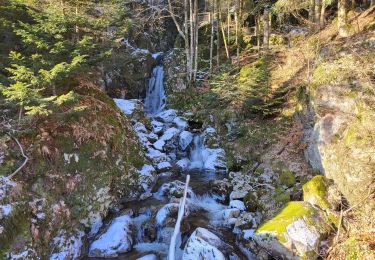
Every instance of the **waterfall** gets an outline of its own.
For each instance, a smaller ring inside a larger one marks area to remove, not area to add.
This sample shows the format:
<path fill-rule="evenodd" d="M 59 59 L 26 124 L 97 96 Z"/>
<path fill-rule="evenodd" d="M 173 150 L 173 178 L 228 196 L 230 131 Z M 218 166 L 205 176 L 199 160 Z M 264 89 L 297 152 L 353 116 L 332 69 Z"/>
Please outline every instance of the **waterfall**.
<path fill-rule="evenodd" d="M 149 83 L 146 97 L 145 102 L 145 109 L 146 113 L 151 115 L 155 115 L 161 112 L 164 108 L 166 103 L 166 99 L 165 95 L 163 77 L 164 79 L 164 71 L 163 66 L 156 66 L 153 70 L 152 76 L 150 79 Z"/>
<path fill-rule="evenodd" d="M 204 166 L 204 154 L 203 154 L 205 149 L 204 144 L 204 137 L 200 134 L 194 136 L 192 150 L 191 148 L 190 155 L 190 162 L 191 160 L 190 168 L 193 169 L 202 169 Z"/>

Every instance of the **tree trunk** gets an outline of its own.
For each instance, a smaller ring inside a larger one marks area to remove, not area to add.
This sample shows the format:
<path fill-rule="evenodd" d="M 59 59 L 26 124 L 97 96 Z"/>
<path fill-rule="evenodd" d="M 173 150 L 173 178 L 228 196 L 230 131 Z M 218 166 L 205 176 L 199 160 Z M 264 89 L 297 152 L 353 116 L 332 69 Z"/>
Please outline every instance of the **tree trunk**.
<path fill-rule="evenodd" d="M 315 0 L 310 0 L 309 7 L 309 18 L 310 22 L 314 23 L 315 19 Z"/>
<path fill-rule="evenodd" d="M 320 29 L 320 19 L 321 15 L 322 1 L 325 1 L 323 0 L 315 0 L 315 22 L 318 26 Z"/>
<path fill-rule="evenodd" d="M 227 42 L 225 33 L 225 29 L 223 28 L 225 28 L 223 23 L 221 23 L 221 28 L 222 32 L 223 40 L 225 47 L 227 58 L 230 59 L 229 51 Z"/>
<path fill-rule="evenodd" d="M 227 44 L 229 47 L 230 43 L 230 27 L 231 23 L 230 8 L 230 2 L 231 4 L 230 0 L 227 0 L 227 42 L 228 40 Z"/>
<path fill-rule="evenodd" d="M 210 71 L 212 74 L 213 68 L 213 56 L 214 38 L 214 22 L 215 4 L 215 0 L 212 0 L 211 13 L 210 15 L 211 19 L 211 29 L 210 46 Z"/>
<path fill-rule="evenodd" d="M 236 63 L 238 63 L 239 59 L 239 0 L 236 0 L 235 19 L 235 24 L 236 40 Z"/>
<path fill-rule="evenodd" d="M 217 40 L 217 65 L 219 68 L 220 62 L 220 27 L 221 13 L 220 0 L 217 0 L 216 4 L 217 16 L 216 24 L 217 26 L 216 30 Z"/>
<path fill-rule="evenodd" d="M 264 24 L 264 28 L 263 43 L 264 49 L 267 50 L 269 49 L 269 17 L 269 11 L 267 7 L 266 9 L 265 7 L 263 16 Z"/>
<path fill-rule="evenodd" d="M 194 74 L 193 72 L 194 52 L 195 48 L 194 47 L 194 35 L 195 35 L 194 31 L 193 16 L 194 18 L 193 11 L 193 1 L 191 0 L 189 0 L 189 10 L 190 16 L 189 14 L 190 28 L 190 59 L 191 63 L 190 72 L 192 81 L 194 81 L 193 74 Z"/>
<path fill-rule="evenodd" d="M 198 67 L 198 35 L 199 31 L 198 12 L 198 0 L 195 0 L 194 7 L 194 23 L 195 29 L 194 33 L 195 35 L 194 44 L 195 48 L 194 57 L 194 79 L 195 81 L 197 77 Z"/>
<path fill-rule="evenodd" d="M 326 5 L 324 0 L 322 2 L 322 4 L 320 18 L 320 26 L 323 27 L 325 26 L 326 20 L 325 22 L 325 17 Z"/>
<path fill-rule="evenodd" d="M 370 5 L 370 7 L 374 5 L 375 5 L 375 0 L 371 0 Z"/>
<path fill-rule="evenodd" d="M 190 72 L 191 65 L 191 61 L 190 57 L 191 57 L 190 51 L 189 38 L 188 39 L 189 32 L 188 19 L 189 21 L 188 8 L 188 0 L 184 0 L 184 32 L 185 30 L 184 36 L 186 37 L 183 37 L 185 42 L 185 48 L 186 60 L 187 78 L 188 82 L 192 81 L 191 80 L 191 70 Z M 169 4 L 170 2 L 170 0 L 169 0 Z M 179 33 L 182 34 L 182 32 Z"/>
<path fill-rule="evenodd" d="M 339 0 L 338 3 L 338 24 L 339 36 L 342 37 L 347 37 L 349 33 L 348 32 L 347 9 L 348 11 L 348 1 L 346 0 Z"/>
<path fill-rule="evenodd" d="M 255 30 L 257 42 L 258 53 L 260 50 L 261 41 L 260 28 L 260 16 L 257 14 L 255 18 L 256 19 Z"/>

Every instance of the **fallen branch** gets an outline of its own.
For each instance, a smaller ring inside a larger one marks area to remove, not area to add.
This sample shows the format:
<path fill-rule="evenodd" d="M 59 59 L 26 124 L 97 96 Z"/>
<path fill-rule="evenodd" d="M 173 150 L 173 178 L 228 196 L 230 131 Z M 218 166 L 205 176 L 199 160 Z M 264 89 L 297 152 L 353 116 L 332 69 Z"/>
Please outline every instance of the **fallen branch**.
<path fill-rule="evenodd" d="M 181 222 L 184 215 L 188 186 L 190 179 L 190 175 L 188 175 L 186 176 L 186 180 L 185 187 L 183 197 L 180 201 L 180 207 L 179 205 L 178 215 L 176 223 L 173 234 L 171 238 L 170 245 L 169 249 L 168 260 L 174 260 L 175 258 L 175 253 L 177 236 L 178 236 L 180 232 Z"/>
<path fill-rule="evenodd" d="M 16 142 L 20 149 L 21 153 L 25 160 L 24 161 L 20 167 L 7 177 L 10 179 L 11 179 L 20 171 L 21 171 L 24 166 L 25 166 L 29 159 L 25 154 L 22 146 L 18 140 L 17 138 L 12 135 L 8 133 L 5 133 L 10 137 Z"/>

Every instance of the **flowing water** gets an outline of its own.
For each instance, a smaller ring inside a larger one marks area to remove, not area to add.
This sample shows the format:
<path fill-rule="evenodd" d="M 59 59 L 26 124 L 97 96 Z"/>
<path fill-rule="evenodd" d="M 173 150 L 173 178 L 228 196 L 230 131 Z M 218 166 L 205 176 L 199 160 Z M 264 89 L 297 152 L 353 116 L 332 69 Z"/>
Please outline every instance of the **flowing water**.
<path fill-rule="evenodd" d="M 168 185 L 177 181 L 184 182 L 188 173 L 191 177 L 188 195 L 186 215 L 181 226 L 181 232 L 179 238 L 179 246 L 176 251 L 177 255 L 176 259 L 181 259 L 183 249 L 189 237 L 196 228 L 203 227 L 220 237 L 228 246 L 227 252 L 223 252 L 228 259 L 247 259 L 240 252 L 236 245 L 236 238 L 232 230 L 231 226 L 225 225 L 222 212 L 229 208 L 225 203 L 224 199 L 210 191 L 210 182 L 226 177 L 225 173 L 207 169 L 207 162 L 210 154 L 205 147 L 203 134 L 195 129 L 189 148 L 183 151 L 177 145 L 171 151 L 177 151 L 174 162 L 182 158 L 189 162 L 185 169 L 173 174 L 160 174 L 158 179 L 152 190 L 152 196 L 144 200 L 129 201 L 122 204 L 123 210 L 113 214 L 111 218 L 127 214 L 132 215 L 132 232 L 133 246 L 131 251 L 120 255 L 116 259 L 137 259 L 145 255 L 152 254 L 156 255 L 158 259 L 166 259 L 170 240 L 177 217 L 178 196 L 167 196 L 165 190 Z M 163 81 L 164 73 L 162 65 L 155 67 L 149 83 L 145 104 L 145 109 L 151 120 L 164 110 L 166 103 Z M 103 259 L 101 258 L 89 258 L 93 259 Z"/>

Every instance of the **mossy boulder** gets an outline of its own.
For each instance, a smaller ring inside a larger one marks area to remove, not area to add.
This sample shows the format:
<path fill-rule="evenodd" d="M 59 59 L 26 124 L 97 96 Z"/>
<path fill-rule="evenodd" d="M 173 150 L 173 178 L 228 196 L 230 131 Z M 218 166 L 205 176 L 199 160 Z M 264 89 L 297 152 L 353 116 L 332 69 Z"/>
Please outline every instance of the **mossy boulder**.
<path fill-rule="evenodd" d="M 271 257 L 286 259 L 316 259 L 318 250 L 321 242 L 327 235 L 330 231 L 330 227 L 327 223 L 324 213 L 320 210 L 313 207 L 310 203 L 304 202 L 289 202 L 284 208 L 277 213 L 275 217 L 263 223 L 255 232 L 252 238 L 256 243 L 254 250 L 260 250 L 267 247 L 267 251 L 273 256 Z"/>
<path fill-rule="evenodd" d="M 325 176 L 319 175 L 314 177 L 309 181 L 303 185 L 303 193 L 304 201 L 308 202 L 314 205 L 316 205 L 325 210 L 329 209 L 333 210 L 337 209 L 340 204 L 341 200 L 341 195 L 340 193 L 334 184 L 333 181 L 328 179 Z"/>
<path fill-rule="evenodd" d="M 256 195 L 254 195 L 254 193 L 250 191 L 246 195 L 243 199 L 244 203 L 246 207 L 247 211 L 251 212 L 255 212 L 258 210 L 262 209 L 262 208 L 261 204 Z"/>

